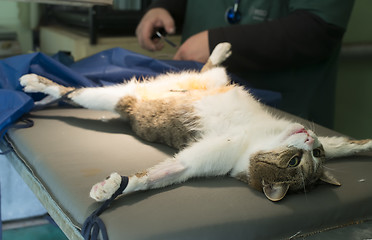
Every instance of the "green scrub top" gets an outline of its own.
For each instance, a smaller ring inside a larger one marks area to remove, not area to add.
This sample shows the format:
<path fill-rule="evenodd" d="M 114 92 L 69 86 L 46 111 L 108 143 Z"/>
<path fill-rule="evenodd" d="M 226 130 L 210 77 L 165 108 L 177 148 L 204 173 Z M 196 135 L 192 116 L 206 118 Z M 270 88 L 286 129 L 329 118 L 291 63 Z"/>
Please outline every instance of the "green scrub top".
<path fill-rule="evenodd" d="M 334 97 L 335 82 L 337 74 L 337 63 L 340 46 L 337 46 L 334 51 L 328 59 L 319 63 L 295 68 L 287 68 L 282 70 L 262 72 L 244 71 L 236 73 L 242 77 L 252 86 L 258 88 L 276 91 L 282 93 L 282 100 L 279 108 L 286 111 L 328 127 L 332 127 L 333 123 Z M 286 16 L 296 10 L 306 10 L 318 16 L 327 22 L 340 27 L 346 28 L 354 2 L 353 0 L 242 0 L 239 5 L 239 9 L 241 13 L 241 20 L 239 24 L 253 24 L 280 18 Z M 225 14 L 226 10 L 234 5 L 235 0 L 188 0 L 184 25 L 182 35 L 184 40 L 196 33 L 206 30 L 231 25 L 225 21 Z"/>

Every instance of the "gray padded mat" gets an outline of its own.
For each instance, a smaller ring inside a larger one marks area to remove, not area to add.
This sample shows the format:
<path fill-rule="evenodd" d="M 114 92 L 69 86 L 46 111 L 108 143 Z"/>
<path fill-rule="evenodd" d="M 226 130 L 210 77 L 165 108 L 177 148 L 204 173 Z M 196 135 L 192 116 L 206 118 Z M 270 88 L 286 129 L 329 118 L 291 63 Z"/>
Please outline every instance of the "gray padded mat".
<path fill-rule="evenodd" d="M 249 188 L 243 183 L 231 178 L 226 177 L 191 180 L 183 184 L 156 190 L 135 193 L 116 200 L 112 205 L 101 217 L 105 223 L 111 240 L 132 239 L 232 239 L 269 239 L 289 238 L 299 232 L 303 234 L 315 232 L 361 220 L 372 219 L 372 154 L 363 156 L 334 160 L 326 165 L 343 185 L 339 187 L 321 185 L 305 194 L 290 194 L 282 201 L 275 203 L 268 201 L 262 193 Z M 89 198 L 89 192 L 92 185 L 115 171 L 123 175 L 127 175 L 152 166 L 172 154 L 174 150 L 162 145 L 145 142 L 133 135 L 127 124 L 112 113 L 80 109 L 50 109 L 32 113 L 31 118 L 35 123 L 34 128 L 11 130 L 8 135 L 18 154 L 23 158 L 51 195 L 75 225 L 81 226 L 87 216 L 100 205 Z M 320 135 L 335 135 L 336 133 L 321 127 L 309 124 Z"/>

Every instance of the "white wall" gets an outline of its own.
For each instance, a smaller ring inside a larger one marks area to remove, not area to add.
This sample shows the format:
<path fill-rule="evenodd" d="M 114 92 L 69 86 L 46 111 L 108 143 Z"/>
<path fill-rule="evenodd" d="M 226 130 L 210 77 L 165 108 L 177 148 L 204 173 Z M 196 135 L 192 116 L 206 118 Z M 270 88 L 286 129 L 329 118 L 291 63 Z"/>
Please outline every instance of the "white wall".
<path fill-rule="evenodd" d="M 6 28 L 14 31 L 18 34 L 18 39 L 21 45 L 23 53 L 29 53 L 32 49 L 32 28 L 36 27 L 38 16 L 38 5 L 34 3 L 19 3 L 12 1 L 0 1 L 0 28 Z"/>

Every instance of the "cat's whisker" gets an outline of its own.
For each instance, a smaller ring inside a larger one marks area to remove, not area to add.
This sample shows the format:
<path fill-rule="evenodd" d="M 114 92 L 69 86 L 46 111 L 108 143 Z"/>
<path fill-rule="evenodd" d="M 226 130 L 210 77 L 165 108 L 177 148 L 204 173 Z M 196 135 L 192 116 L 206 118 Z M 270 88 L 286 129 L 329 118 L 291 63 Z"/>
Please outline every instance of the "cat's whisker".
<path fill-rule="evenodd" d="M 299 172 L 300 172 L 303 184 L 303 187 L 305 195 L 306 201 L 308 201 L 306 188 L 305 183 L 305 178 L 303 172 L 303 168 L 301 168 L 303 167 L 299 168 Z"/>
<path fill-rule="evenodd" d="M 328 170 L 330 170 L 336 172 L 347 172 L 339 169 L 332 168 L 325 166 L 322 167 Z"/>
<path fill-rule="evenodd" d="M 316 133 L 315 128 L 316 130 L 315 123 L 313 121 L 309 121 L 308 125 L 308 129 L 315 133 Z"/>

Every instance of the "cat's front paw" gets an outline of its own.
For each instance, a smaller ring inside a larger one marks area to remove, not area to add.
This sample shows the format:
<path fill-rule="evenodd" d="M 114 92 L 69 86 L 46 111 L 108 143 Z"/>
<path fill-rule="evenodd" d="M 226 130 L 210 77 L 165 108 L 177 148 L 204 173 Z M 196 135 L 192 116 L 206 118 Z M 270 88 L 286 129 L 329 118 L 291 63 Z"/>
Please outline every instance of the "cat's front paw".
<path fill-rule="evenodd" d="M 25 93 L 26 92 L 32 93 L 37 92 L 43 92 L 47 86 L 39 80 L 39 76 L 35 74 L 26 74 L 21 77 L 19 81 L 22 87 L 23 85 Z"/>
<path fill-rule="evenodd" d="M 113 173 L 103 181 L 98 183 L 93 186 L 90 192 L 90 197 L 99 202 L 104 201 L 110 198 L 119 188 L 122 180 L 121 176 L 117 173 Z"/>

